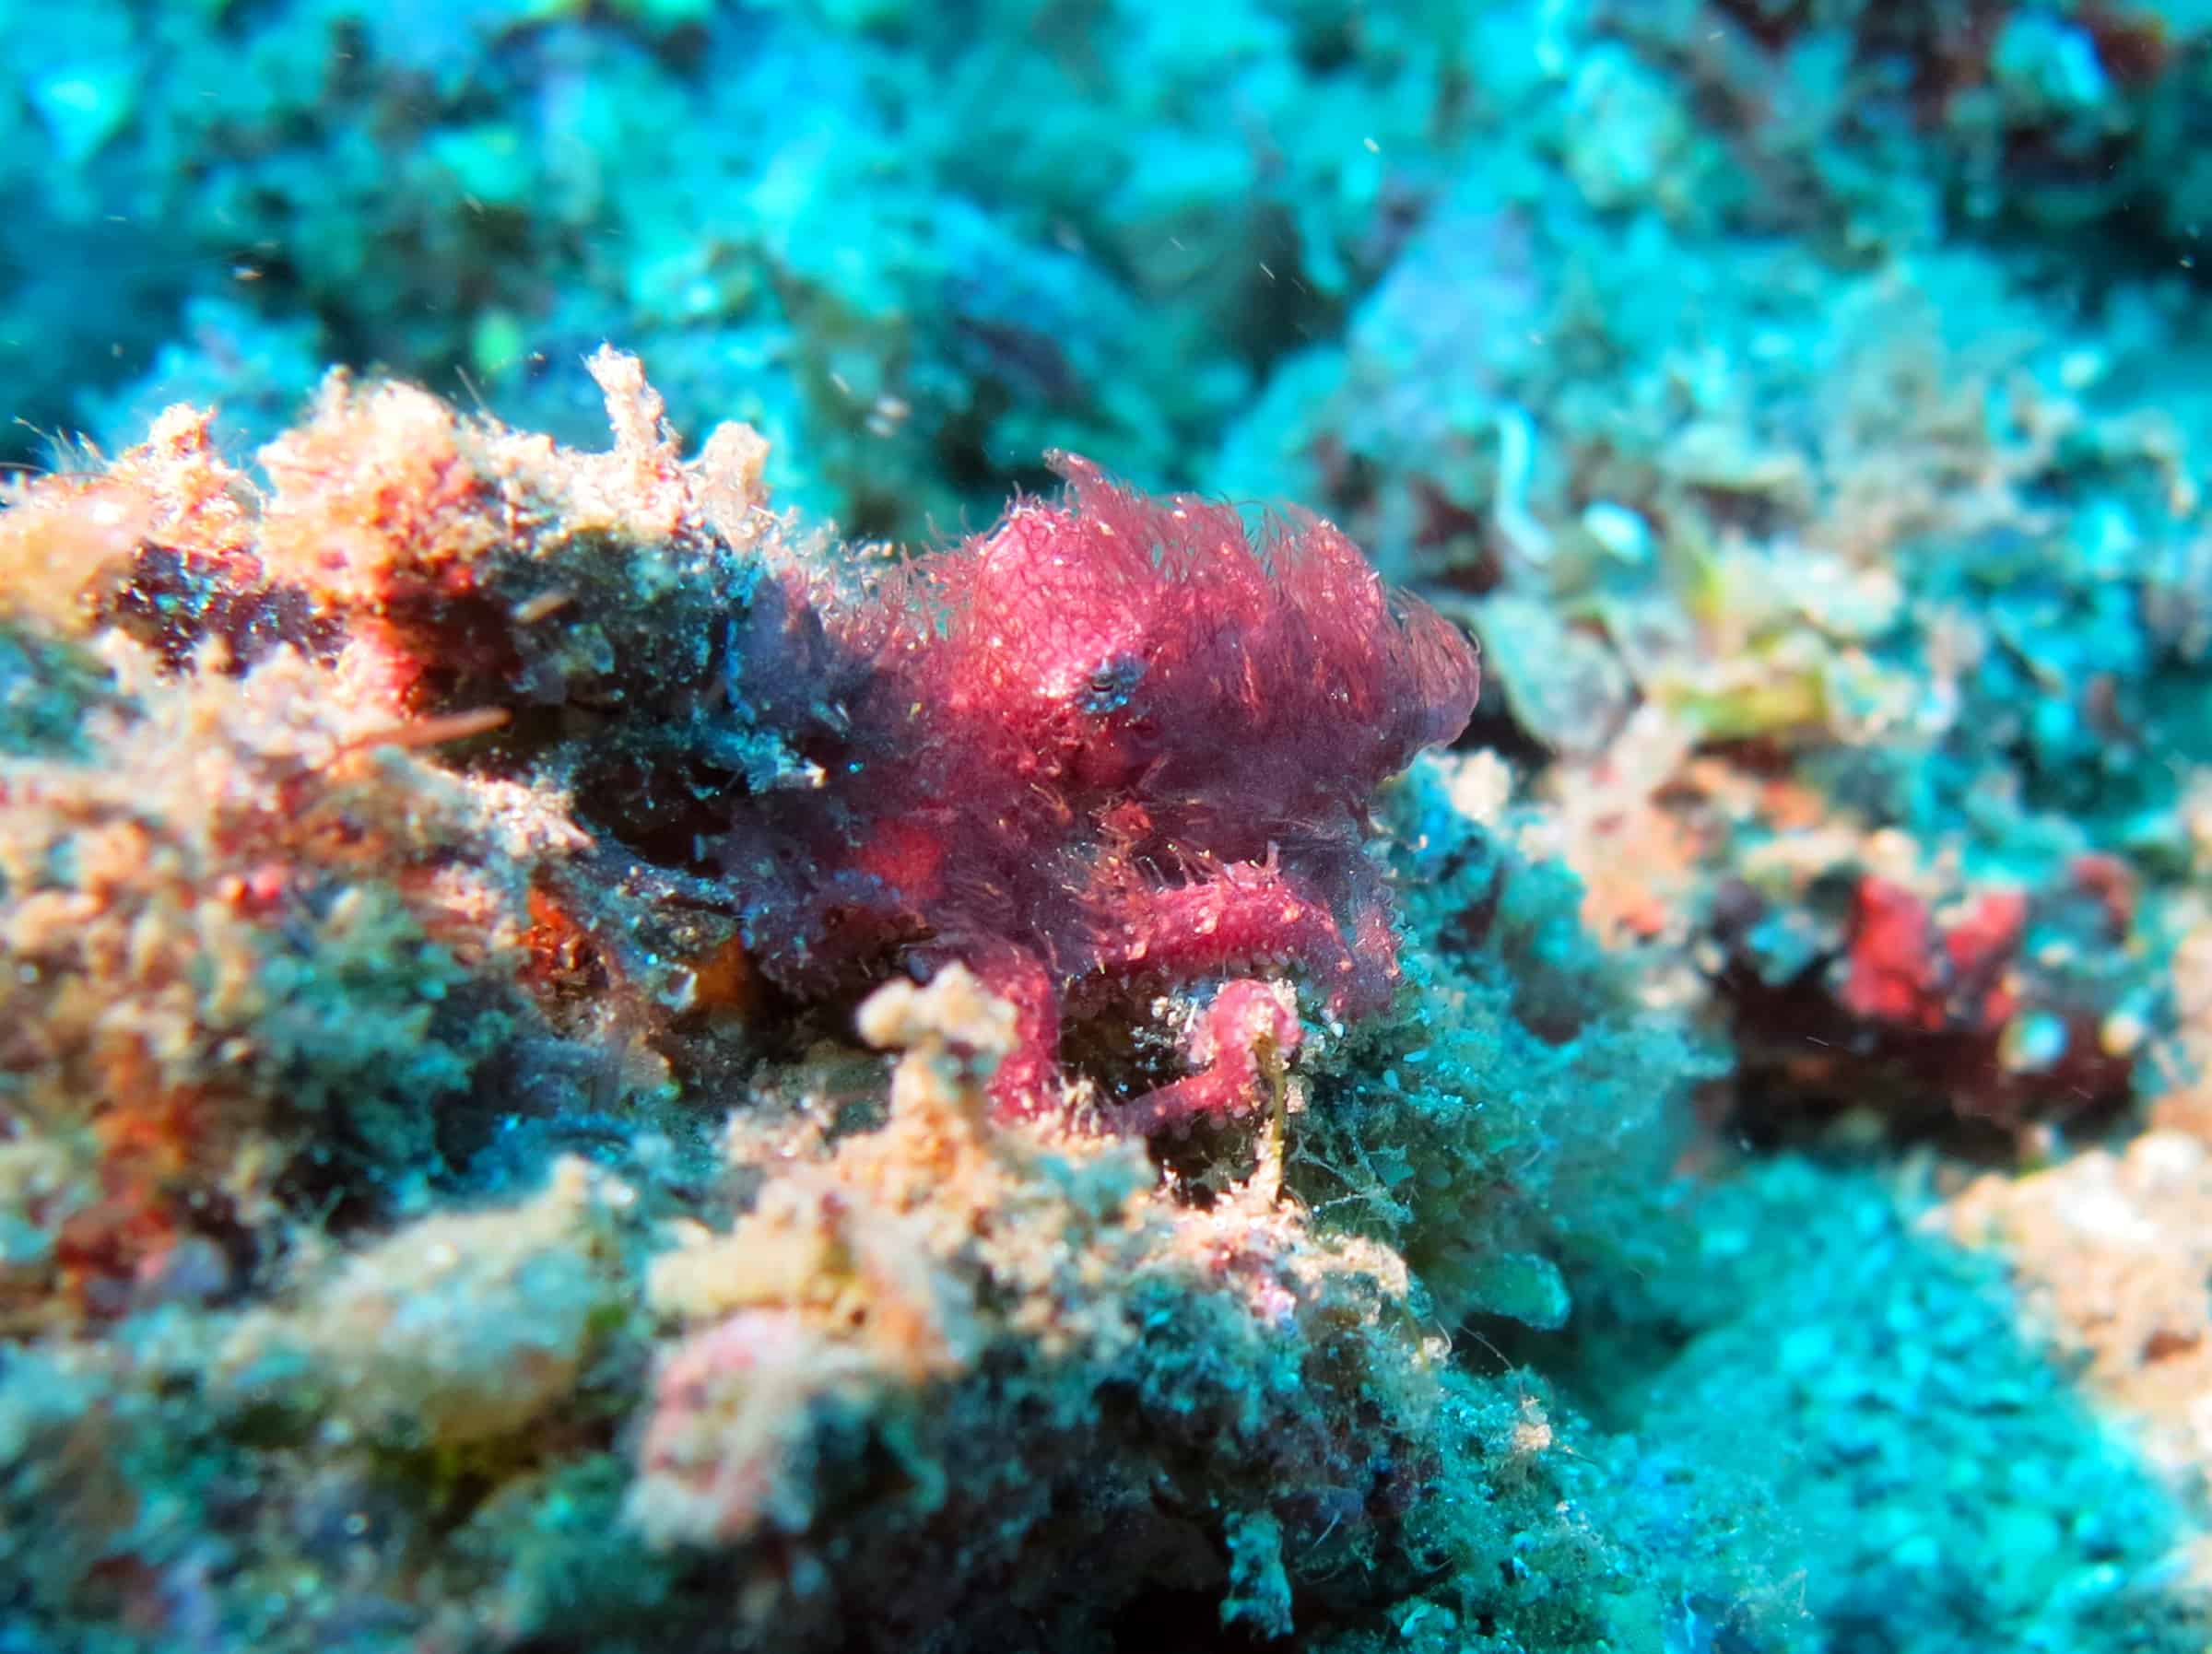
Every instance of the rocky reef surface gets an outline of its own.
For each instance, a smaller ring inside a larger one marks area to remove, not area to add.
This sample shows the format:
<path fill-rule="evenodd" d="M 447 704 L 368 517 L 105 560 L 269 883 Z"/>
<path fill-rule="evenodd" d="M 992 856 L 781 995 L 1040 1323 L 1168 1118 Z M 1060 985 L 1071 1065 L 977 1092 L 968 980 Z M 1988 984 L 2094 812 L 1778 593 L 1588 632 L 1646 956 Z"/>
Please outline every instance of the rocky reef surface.
<path fill-rule="evenodd" d="M 21 463 L 0 487 L 0 1651 L 1612 1650 L 1624 1654 L 2181 1653 L 2212 1640 L 2212 419 L 2199 242 L 2212 17 L 2184 1 L 1883 6 L 1870 0 L 905 6 L 893 0 L 83 5 L 6 31 L 0 56 L 0 359 Z"/>

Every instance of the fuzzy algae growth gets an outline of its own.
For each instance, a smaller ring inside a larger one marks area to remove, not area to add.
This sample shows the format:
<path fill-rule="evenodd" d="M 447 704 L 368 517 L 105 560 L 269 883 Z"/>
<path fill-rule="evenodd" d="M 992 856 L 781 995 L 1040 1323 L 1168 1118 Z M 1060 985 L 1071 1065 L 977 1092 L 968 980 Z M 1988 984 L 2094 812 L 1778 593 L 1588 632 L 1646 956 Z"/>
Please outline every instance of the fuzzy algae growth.
<path fill-rule="evenodd" d="M 1171 1612 L 1247 1636 L 1359 1639 L 1380 1614 L 1535 1647 L 1642 1646 L 1694 1595 L 1786 1634 L 1792 1616 L 1747 1546 L 1681 1554 L 1605 1516 L 1607 1449 L 1522 1376 L 1480 1376 L 1453 1358 L 1438 1308 L 1558 1324 L 1564 1302 L 1545 1188 L 1524 1157 L 1566 1130 L 1576 1065 L 1642 1057 L 1649 1105 L 1696 1075 L 1687 1046 L 1572 962 L 1540 991 L 1590 999 L 1607 1042 L 1485 1097 L 1535 1015 L 1481 967 L 1431 963 L 1425 938 L 1468 892 L 1514 880 L 1501 935 L 1539 924 L 1511 854 L 1454 809 L 1430 770 L 1409 796 L 1439 888 L 1406 911 L 1419 950 L 1389 1009 L 1334 1021 L 1332 952 L 1241 919 L 1252 957 L 1163 929 L 1149 995 L 1075 988 L 1057 1062 L 1024 1071 L 1046 1094 L 1009 1110 L 994 1088 L 1038 1035 L 968 967 L 1001 959 L 971 904 L 938 952 L 910 951 L 895 921 L 830 970 L 765 974 L 758 959 L 838 935 L 834 907 L 794 933 L 758 868 L 715 849 L 790 789 L 814 793 L 869 685 L 829 651 L 866 565 L 768 510 L 755 437 L 728 427 L 685 461 L 632 359 L 601 355 L 615 447 L 585 454 L 455 415 L 411 388 L 332 380 L 303 425 L 264 454 L 267 488 L 223 463 L 182 409 L 109 467 L 21 485 L 0 519 L 13 705 L 34 709 L 0 771 L 7 1186 L 5 1551 L 18 1623 L 80 1646 L 163 1646 L 185 1618 L 223 1644 L 260 1647 L 1090 1647 Z M 1206 1004 L 1248 979 L 1272 1010 L 1217 1018 L 1196 1051 L 1216 1089 L 1148 1149 L 1118 1101 L 1175 1084 Z M 1389 944 L 1385 871 L 1364 858 L 1344 912 L 1366 949 Z M 811 875 L 857 904 L 927 900 L 865 858 Z M 1112 855 L 1140 837 L 1141 779 L 1106 811 L 1107 850 L 1064 839 L 1053 858 Z M 1265 858 L 1278 899 L 1335 845 L 1319 837 Z M 1244 878 L 1194 842 L 1180 889 Z M 1276 761 L 1265 782 L 1288 801 L 1327 777 Z M 1140 886 L 1092 883 L 1095 897 L 1161 905 Z"/>
<path fill-rule="evenodd" d="M 902 664 L 963 634 L 867 628 L 903 575 L 770 509 L 758 436 L 726 426 L 687 460 L 633 358 L 597 356 L 614 446 L 583 453 L 455 413 L 411 387 L 335 379 L 253 478 L 223 463 L 185 409 L 110 465 L 18 485 L 0 516 L 8 740 L 0 761 L 0 1595 L 14 1648 L 1112 1648 L 1166 1636 L 1178 1646 L 1527 1650 L 1815 1648 L 1906 1541 L 1822 1573 L 1819 1548 L 1872 1511 L 1944 1430 L 1981 1477 L 2009 1454 L 2056 1472 L 2059 1506 L 2127 1514 L 2077 1532 L 2020 1485 L 2007 1517 L 2043 1559 L 1955 1610 L 2050 1635 L 2134 1619 L 2148 1648 L 2185 1647 L 2186 1622 L 2151 1570 L 2171 1519 L 2163 1484 L 2088 1445 L 2070 1400 L 2006 1334 L 2001 1291 L 1863 1188 L 1781 1159 L 1733 1179 L 1678 1175 L 1705 1148 L 1692 1100 L 1726 1065 L 1715 1031 L 1584 928 L 1585 893 L 1487 754 L 1413 754 L 1453 722 L 1424 698 L 1464 649 L 1328 544 L 1331 599 L 1370 605 L 1317 631 L 1250 586 L 1251 640 L 1317 648 L 1335 687 L 1229 788 L 1182 754 L 1222 753 L 1219 708 L 1239 709 L 1302 656 L 1246 663 L 1143 581 L 1079 615 L 1135 662 L 1102 697 L 1043 626 L 1030 659 L 916 675 Z M 1046 801 L 1026 909 L 947 831 L 944 770 L 890 761 L 885 726 Z M 1879 1285 L 1971 1347 L 1979 1385 L 1899 1434 L 1921 1335 L 1865 1296 Z M 1244 532 L 1214 507 L 1111 495 L 1117 533 Z M 1108 485 L 1081 471 L 1067 507 L 1017 507 L 1033 552 L 1098 556 L 1067 529 Z M 1841 1346 L 1791 1332 L 1774 1385 L 1741 1378 L 1816 1282 Z M 1816 1402 L 1838 1419 L 1834 1472 L 1774 1479 Z M 975 706 L 1039 719 L 1033 743 L 961 733 Z M 1106 946 L 1142 922 L 1147 970 Z M 1006 556 L 1006 529 L 940 558 Z M 1229 566 L 1264 582 L 1300 550 Z"/>
<path fill-rule="evenodd" d="M 1704 0 L 1015 5 L 75 0 L 0 31 L 0 1649 L 1595 1649 L 1721 1654 L 2199 1650 L 2210 1643 L 2206 1239 L 2212 1222 L 2212 558 L 2204 304 L 2212 12 L 2195 0 Z"/>

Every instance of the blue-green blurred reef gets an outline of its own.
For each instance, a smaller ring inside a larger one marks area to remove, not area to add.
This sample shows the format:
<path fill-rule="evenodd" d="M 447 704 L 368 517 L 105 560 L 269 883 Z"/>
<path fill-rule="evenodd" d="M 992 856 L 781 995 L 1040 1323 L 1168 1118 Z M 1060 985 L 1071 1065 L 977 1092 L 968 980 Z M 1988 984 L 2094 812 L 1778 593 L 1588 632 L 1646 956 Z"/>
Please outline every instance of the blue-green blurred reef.
<path fill-rule="evenodd" d="M 2212 1643 L 2212 520 L 2211 8 L 2196 0 L 1224 0 L 1219 4 L 645 0 L 0 0 L 0 1652 L 1315 1649 L 1661 1654 L 2183 1654 Z"/>

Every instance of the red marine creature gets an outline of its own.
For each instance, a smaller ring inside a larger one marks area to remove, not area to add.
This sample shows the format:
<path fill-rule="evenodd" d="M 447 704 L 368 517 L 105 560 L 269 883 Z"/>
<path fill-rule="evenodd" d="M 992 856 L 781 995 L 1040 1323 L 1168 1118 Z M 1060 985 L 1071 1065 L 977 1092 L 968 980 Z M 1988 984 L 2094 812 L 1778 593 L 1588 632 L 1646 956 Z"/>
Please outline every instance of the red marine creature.
<path fill-rule="evenodd" d="M 1995 1029 L 2013 1014 L 2016 997 L 2002 979 L 2019 944 L 2028 917 L 2027 897 L 2016 890 L 1984 892 L 1963 916 L 1940 931 L 1922 898 L 1901 885 L 1869 874 L 1857 888 L 1848 976 L 1841 993 L 1842 1004 L 1855 1015 L 1912 1032 L 1936 1033 L 1950 1028 Z"/>
<path fill-rule="evenodd" d="M 1896 1105 L 1924 1092 L 1958 1117 L 2006 1126 L 2096 1109 L 2126 1094 L 2130 1069 L 2124 1056 L 2107 1048 L 2100 1030 L 2124 979 L 2106 964 L 2124 951 L 2133 910 L 2132 882 L 2124 866 L 2106 855 L 2077 857 L 2065 879 L 2035 893 L 2010 887 L 1982 888 L 1941 918 L 1922 895 L 1902 884 L 1869 874 L 1857 886 L 1837 1001 L 1853 1024 L 1826 1045 L 1830 1051 L 1855 1048 L 1888 1067 L 1887 1076 L 1862 1088 Z"/>
<path fill-rule="evenodd" d="M 1296 973 L 1340 1020 L 1371 1015 L 1387 1005 L 1399 973 L 1389 891 L 1365 848 L 1371 794 L 1424 747 L 1455 738 L 1472 714 L 1479 672 L 1469 642 L 1428 606 L 1387 589 L 1357 548 L 1329 523 L 1303 517 L 1251 535 L 1234 507 L 1184 496 L 1156 501 L 1113 483 L 1087 461 L 1059 457 L 1066 499 L 1021 501 L 990 532 L 904 568 L 870 599 L 838 604 L 792 582 L 761 597 L 734 654 L 732 690 L 811 764 L 818 784 L 750 797 L 717 850 L 745 900 L 747 946 L 769 979 L 806 1000 L 834 999 L 899 965 L 924 971 L 957 958 L 1018 1009 L 1019 1045 L 994 1082 L 1000 1112 L 1021 1117 L 1058 1108 L 1061 1026 L 1145 1005 L 1159 992 L 1225 984 L 1189 1040 L 1197 1073 L 1122 1106 L 1122 1124 L 1139 1130 L 1249 1105 L 1257 1044 L 1286 1053 L 1299 1036 L 1286 996 L 1253 980 Z"/>

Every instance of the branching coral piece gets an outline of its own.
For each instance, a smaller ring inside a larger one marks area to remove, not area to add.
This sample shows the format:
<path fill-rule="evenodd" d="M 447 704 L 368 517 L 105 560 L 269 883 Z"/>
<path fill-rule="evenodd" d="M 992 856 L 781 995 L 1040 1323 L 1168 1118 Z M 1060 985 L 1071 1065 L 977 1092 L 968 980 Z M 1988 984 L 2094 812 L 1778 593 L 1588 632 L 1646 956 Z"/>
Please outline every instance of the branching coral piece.
<path fill-rule="evenodd" d="M 1296 968 L 1340 1018 L 1371 1015 L 1387 1003 L 1398 974 L 1387 890 L 1362 848 L 1370 796 L 1421 748 L 1456 736 L 1471 713 L 1479 677 L 1472 648 L 1427 606 L 1390 591 L 1344 534 L 1311 518 L 1273 525 L 1254 539 L 1233 507 L 1182 496 L 1155 501 L 1111 481 L 1087 461 L 1061 456 L 1066 499 L 1022 501 L 990 532 L 900 571 L 870 601 L 836 605 L 794 587 L 782 606 L 781 633 L 758 637 L 740 670 L 748 700 L 776 699 L 806 721 L 785 738 L 816 759 L 820 786 L 754 800 L 721 843 L 723 861 L 747 894 L 747 939 L 770 976 L 803 996 L 828 995 L 897 959 L 924 968 L 959 959 L 1016 1006 L 1022 1037 L 994 1082 L 1000 1110 L 1023 1115 L 1053 1107 L 1060 1021 L 1151 990 Z"/>

